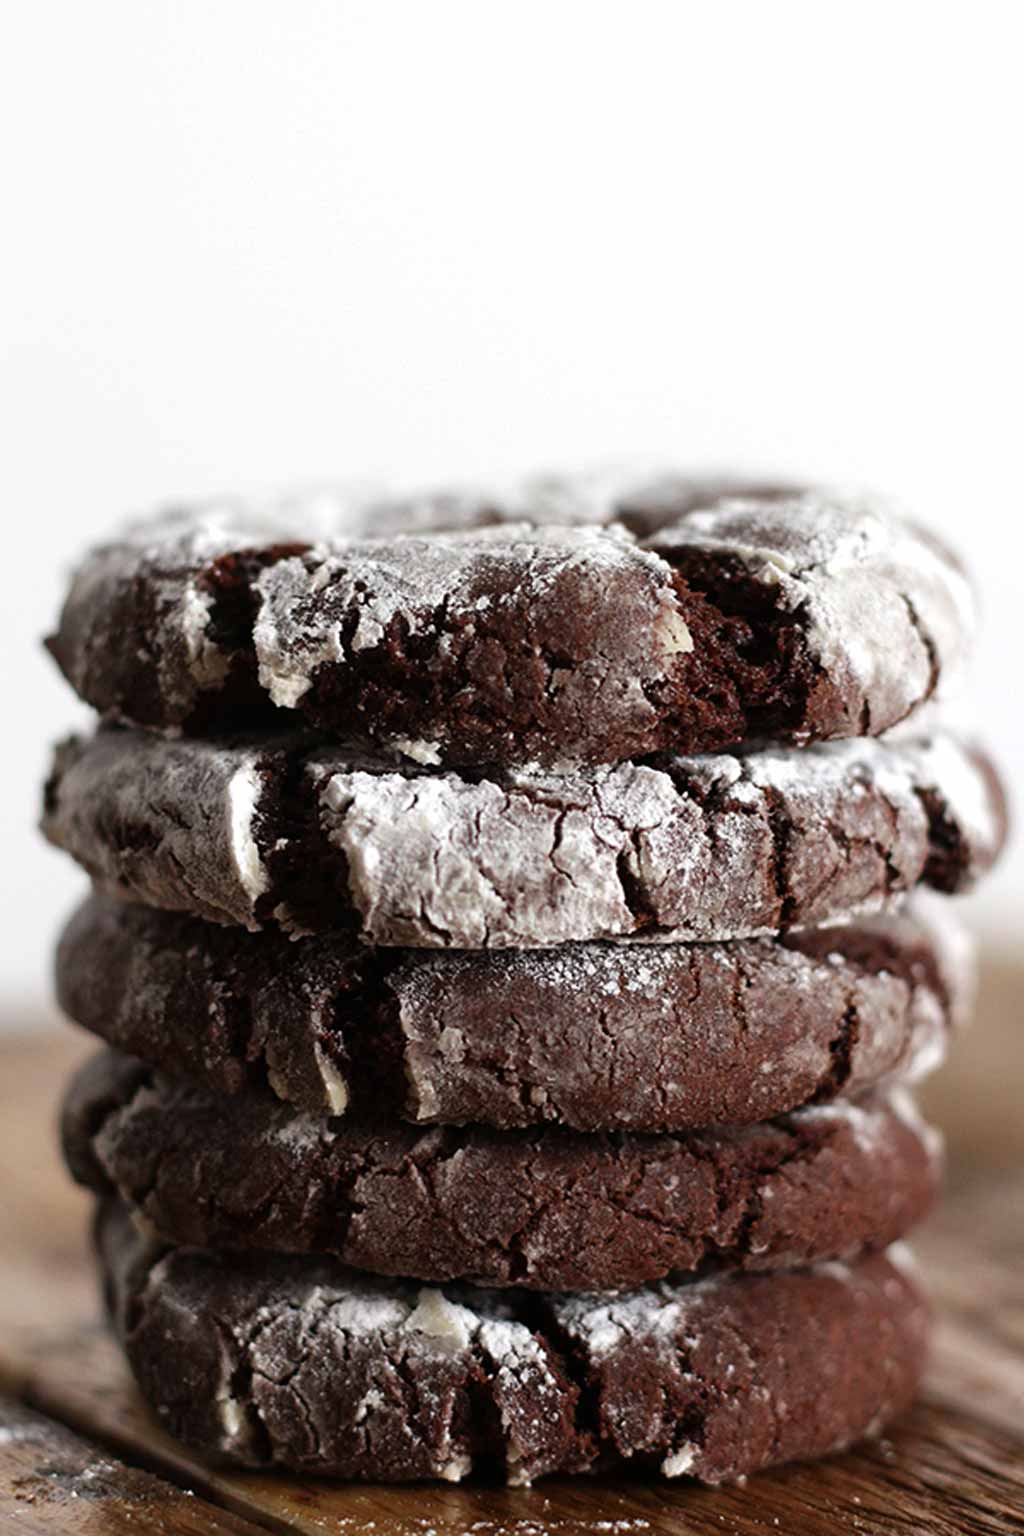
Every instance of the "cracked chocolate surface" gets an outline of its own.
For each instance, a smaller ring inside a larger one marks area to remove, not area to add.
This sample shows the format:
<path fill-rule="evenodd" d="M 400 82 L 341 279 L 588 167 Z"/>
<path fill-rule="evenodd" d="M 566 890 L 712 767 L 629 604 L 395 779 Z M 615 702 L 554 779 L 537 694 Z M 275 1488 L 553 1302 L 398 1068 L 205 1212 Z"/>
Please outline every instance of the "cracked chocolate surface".
<path fill-rule="evenodd" d="M 880 1430 L 907 1404 L 920 1378 L 928 1324 L 927 1308 L 903 1251 L 795 1272 L 659 1284 L 624 1294 L 549 1295 L 445 1286 L 444 1291 L 360 1275 L 331 1261 L 167 1248 L 140 1235 L 124 1209 L 110 1201 L 99 1210 L 95 1235 L 112 1318 L 143 1393 L 169 1431 L 211 1458 L 246 1466 L 281 1466 L 303 1473 L 389 1481 L 498 1475 L 520 1485 L 547 1474 L 622 1466 L 719 1483 L 779 1462 L 828 1454 Z"/>
<path fill-rule="evenodd" d="M 837 742 L 810 748 L 764 748 L 741 756 L 671 757 L 556 775 L 495 770 L 491 776 L 409 770 L 288 735 L 168 741 L 144 732 L 105 730 L 59 747 L 44 797 L 43 830 L 77 859 L 103 891 L 123 899 L 255 929 L 277 925 L 294 934 L 348 929 L 375 946 L 427 948 L 540 948 L 591 939 L 724 940 L 775 933 L 890 907 L 920 883 L 948 893 L 965 889 L 992 864 L 1005 838 L 1005 803 L 994 771 L 985 756 L 947 732 L 912 740 Z"/>
<path fill-rule="evenodd" d="M 160 1076 L 138 1060 L 107 1051 L 90 1060 L 71 1083 L 61 1119 L 65 1158 L 75 1178 L 100 1192 L 115 1191 L 164 1238 L 195 1246 L 329 1253 L 361 1270 L 442 1282 L 459 1277 L 487 1285 L 566 1290 L 619 1289 L 719 1262 L 743 1269 L 782 1269 L 886 1246 L 904 1233 L 930 1206 L 939 1173 L 937 1143 L 903 1096 L 817 1106 L 754 1127 L 651 1136 L 630 1132 L 582 1134 L 556 1128 L 505 1132 L 478 1127 L 419 1129 L 400 1122 L 323 1119 L 295 1112 L 266 1095 L 226 1098 Z"/>
<path fill-rule="evenodd" d="M 219 718 L 256 724 L 291 715 L 335 735 L 369 739 L 422 763 L 453 766 L 615 762 L 661 750 L 706 753 L 765 737 L 796 743 L 881 733 L 912 714 L 958 671 L 975 627 L 974 602 L 961 568 L 937 543 L 877 498 L 670 476 L 646 483 L 535 483 L 499 495 L 294 502 L 268 511 L 233 503 L 178 511 L 141 523 L 86 556 L 72 583 L 50 650 L 78 694 L 110 719 L 170 731 L 201 732 Z"/>
<path fill-rule="evenodd" d="M 578 1130 L 629 1129 L 651 1132 L 764 1120 L 809 1102 L 855 1096 L 892 1079 L 916 1080 L 941 1061 L 949 1029 L 966 1014 L 974 976 L 970 943 L 940 901 L 919 899 L 908 911 L 776 939 L 639 947 L 592 943 L 541 951 L 462 952 L 374 951 L 343 935 L 292 941 L 278 933 L 252 934 L 94 896 L 70 919 L 57 950 L 57 993 L 64 1011 L 110 1044 L 167 1072 L 230 1095 L 267 1085 L 279 1098 L 315 1115 L 388 1113 L 416 1123 L 479 1123 L 509 1128 L 557 1122 Z"/>

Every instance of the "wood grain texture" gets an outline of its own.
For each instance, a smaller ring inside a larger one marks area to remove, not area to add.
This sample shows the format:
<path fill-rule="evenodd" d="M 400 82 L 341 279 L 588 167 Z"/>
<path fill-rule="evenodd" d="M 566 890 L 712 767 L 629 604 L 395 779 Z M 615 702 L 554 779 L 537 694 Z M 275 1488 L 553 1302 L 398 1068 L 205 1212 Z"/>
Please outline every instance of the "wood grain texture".
<path fill-rule="evenodd" d="M 255 1536 L 258 1527 L 147 1472 L 125 1464 L 61 1425 L 13 1401 L 0 1397 L 0 1529 L 28 1534 L 60 1531 L 69 1536 L 112 1536 L 122 1532 L 143 1536 Z"/>
<path fill-rule="evenodd" d="M 67 1070 L 91 1050 L 91 1043 L 69 1031 L 0 1044 L 0 1152 L 19 1173 L 0 1208 L 0 1387 L 123 1463 L 159 1473 L 158 1485 L 195 1491 L 195 1506 L 243 1521 L 232 1528 L 353 1536 L 536 1536 L 753 1536 L 757 1533 L 964 1536 L 1006 1536 L 1024 1531 L 1024 1121 L 1018 1110 L 1024 1039 L 1017 1023 L 1024 978 L 1007 969 L 989 972 L 974 1049 L 993 1065 L 996 1081 L 965 1072 L 965 1091 L 932 1091 L 951 1142 L 953 1194 L 915 1243 L 940 1304 L 940 1327 L 923 1401 L 887 1440 L 825 1463 L 785 1468 L 724 1490 L 623 1481 L 552 1480 L 531 1490 L 438 1486 L 399 1489 L 327 1483 L 207 1468 L 161 1432 L 144 1408 L 102 1323 L 85 1238 L 89 1202 L 59 1171 L 51 1118 Z M 214 1531 L 216 1524 L 131 1528 Z M 116 1529 L 120 1526 L 63 1526 L 59 1521 L 41 1529 Z"/>

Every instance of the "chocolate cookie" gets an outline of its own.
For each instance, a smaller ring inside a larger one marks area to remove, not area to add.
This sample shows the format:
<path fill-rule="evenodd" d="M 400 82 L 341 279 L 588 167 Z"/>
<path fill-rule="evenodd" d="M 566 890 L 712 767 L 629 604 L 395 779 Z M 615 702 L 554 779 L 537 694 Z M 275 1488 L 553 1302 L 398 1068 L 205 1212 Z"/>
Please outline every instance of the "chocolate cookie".
<path fill-rule="evenodd" d="M 753 1270 L 790 1267 L 884 1246 L 902 1235 L 930 1205 L 939 1169 L 936 1141 L 902 1098 L 817 1106 L 752 1127 L 649 1136 L 628 1132 L 583 1134 L 560 1129 L 500 1131 L 476 1127 L 418 1129 L 398 1121 L 326 1119 L 296 1113 L 267 1095 L 226 1098 L 160 1076 L 135 1059 L 104 1051 L 78 1072 L 65 1099 L 62 1128 L 65 1156 L 75 1178 L 100 1192 L 115 1191 L 162 1235 L 175 1242 L 201 1246 L 329 1253 L 365 1271 L 439 1281 L 458 1278 L 537 1289 L 616 1289 L 695 1269 L 710 1259 Z"/>
<path fill-rule="evenodd" d="M 611 763 L 661 750 L 705 753 L 761 737 L 794 742 L 879 734 L 916 711 L 963 658 L 975 625 L 972 595 L 960 567 L 934 540 L 875 499 L 828 492 L 751 487 L 749 496 L 724 494 L 722 485 L 675 478 L 579 498 L 548 483 L 507 500 L 439 497 L 405 507 L 319 503 L 261 516 L 237 504 L 160 516 L 94 551 L 78 570 L 49 648 L 77 693 L 111 719 L 172 731 L 202 732 L 212 721 L 261 724 L 278 708 L 344 738 L 367 738 L 427 765 Z M 379 522 L 421 532 L 365 537 Z"/>
<path fill-rule="evenodd" d="M 809 749 L 766 749 L 738 757 L 672 758 L 557 776 L 494 771 L 492 778 L 397 769 L 292 737 L 171 741 L 140 732 L 107 731 L 60 746 L 45 794 L 43 830 L 82 864 L 102 889 L 128 900 L 256 929 L 277 923 L 292 934 L 350 927 L 374 945 L 437 948 L 540 948 L 576 940 L 638 936 L 662 941 L 733 939 L 812 925 L 887 907 L 920 883 L 948 892 L 964 889 L 994 861 L 1006 834 L 1002 789 L 987 758 L 947 734 L 915 741 L 836 743 Z"/>
<path fill-rule="evenodd" d="M 950 1024 L 964 1016 L 973 978 L 970 945 L 959 924 L 934 900 L 919 899 L 907 912 L 772 939 L 662 946 L 572 945 L 546 951 L 446 952 L 372 950 L 344 936 L 290 940 L 277 932 L 259 935 L 94 897 L 84 903 L 65 928 L 57 953 L 57 994 L 64 1011 L 111 1044 L 164 1070 L 230 1094 L 264 1084 L 298 1108 L 320 1115 L 388 1113 L 417 1123 L 481 1123 L 506 1128 L 556 1121 L 580 1130 L 621 1129 L 656 1131 L 760 1121 L 810 1102 L 854 1095 L 891 1078 L 915 1079 L 941 1061 Z"/>
<path fill-rule="evenodd" d="M 621 1295 L 548 1296 L 451 1287 L 443 1291 L 359 1275 L 330 1261 L 164 1248 L 140 1235 L 122 1208 L 110 1203 L 98 1213 L 97 1240 L 112 1318 L 143 1393 L 170 1432 L 211 1458 L 247 1466 L 283 1466 L 298 1472 L 385 1481 L 500 1475 L 515 1485 L 555 1472 L 634 1467 L 718 1484 L 786 1460 L 824 1455 L 881 1431 L 910 1400 L 919 1381 L 927 1335 L 928 1312 L 903 1250 L 798 1272 L 665 1283 Z"/>

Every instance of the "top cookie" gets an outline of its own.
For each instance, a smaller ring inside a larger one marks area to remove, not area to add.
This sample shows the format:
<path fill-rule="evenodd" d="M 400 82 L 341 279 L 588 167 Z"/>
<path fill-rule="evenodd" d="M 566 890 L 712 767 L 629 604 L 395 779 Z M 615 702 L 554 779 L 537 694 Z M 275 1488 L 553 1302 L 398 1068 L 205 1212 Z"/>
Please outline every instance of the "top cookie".
<path fill-rule="evenodd" d="M 77 693 L 109 718 L 175 733 L 263 722 L 278 708 L 350 740 L 356 733 L 425 765 L 610 763 L 660 750 L 706 753 L 761 737 L 796 743 L 882 733 L 920 708 L 964 658 L 974 625 L 973 595 L 960 567 L 935 541 L 877 500 L 831 492 L 668 478 L 644 485 L 536 481 L 505 497 L 442 496 L 407 502 L 321 496 L 263 512 L 235 503 L 162 514 L 93 551 L 76 572 L 50 650 Z"/>

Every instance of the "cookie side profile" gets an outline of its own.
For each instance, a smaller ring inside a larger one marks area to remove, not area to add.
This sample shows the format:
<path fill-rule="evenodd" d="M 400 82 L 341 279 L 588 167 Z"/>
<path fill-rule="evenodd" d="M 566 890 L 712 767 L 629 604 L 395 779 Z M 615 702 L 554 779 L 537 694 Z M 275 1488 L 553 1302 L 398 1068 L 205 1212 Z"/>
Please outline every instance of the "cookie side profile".
<path fill-rule="evenodd" d="M 763 737 L 796 743 L 881 733 L 908 717 L 959 671 L 975 630 L 974 600 L 960 566 L 931 538 L 877 499 L 826 492 L 669 479 L 577 496 L 548 482 L 503 498 L 423 498 L 419 503 L 297 504 L 261 516 L 239 504 L 164 515 L 91 552 L 73 580 L 50 650 L 77 693 L 113 721 L 199 734 L 215 720 L 263 724 L 276 712 L 350 738 L 357 734 L 421 763 L 455 766 L 616 762 L 658 751 L 707 752 Z"/>
<path fill-rule="evenodd" d="M 766 748 L 740 757 L 667 758 L 563 775 L 504 773 L 488 777 L 404 770 L 289 736 L 168 741 L 143 732 L 105 731 L 58 747 L 44 799 L 43 831 L 81 863 L 102 890 L 126 900 L 256 929 L 277 924 L 292 934 L 348 929 L 372 945 L 423 948 L 539 948 L 590 939 L 723 940 L 775 933 L 891 907 L 919 883 L 950 893 L 967 888 L 996 859 L 1007 831 L 1002 789 L 987 758 L 952 735 L 938 733 L 918 741 L 841 742 L 805 749 Z"/>
<path fill-rule="evenodd" d="M 928 1311 L 902 1251 L 796 1272 L 659 1285 L 618 1295 L 542 1296 L 376 1280 L 323 1260 L 169 1249 L 141 1235 L 123 1208 L 108 1202 L 97 1212 L 96 1241 L 112 1320 L 144 1395 L 167 1430 L 209 1458 L 239 1465 L 389 1482 L 499 1475 L 518 1485 L 548 1474 L 629 1466 L 716 1483 L 741 1477 L 776 1462 L 829 1454 L 880 1431 L 908 1404 L 919 1380 L 927 1337 Z"/>
<path fill-rule="evenodd" d="M 790 1267 L 885 1246 L 899 1237 L 930 1207 L 940 1165 L 937 1140 L 902 1097 L 817 1106 L 757 1126 L 655 1136 L 627 1132 L 584 1135 L 556 1128 L 504 1132 L 478 1127 L 420 1129 L 398 1122 L 321 1119 L 294 1113 L 268 1095 L 223 1098 L 159 1076 L 135 1059 L 104 1051 L 76 1074 L 65 1100 L 61 1129 L 66 1160 L 74 1178 L 102 1193 L 115 1191 L 166 1239 L 198 1246 L 329 1253 L 361 1270 L 442 1282 L 456 1278 L 531 1289 L 617 1289 L 691 1270 L 711 1260 L 751 1270 Z"/>
<path fill-rule="evenodd" d="M 763 1120 L 811 1102 L 853 1096 L 891 1080 L 915 1081 L 942 1061 L 949 1031 L 966 1014 L 973 973 L 970 943 L 955 917 L 921 897 L 907 911 L 769 939 L 718 944 L 641 946 L 582 944 L 541 951 L 375 951 L 343 935 L 292 940 L 277 932 L 258 935 L 94 896 L 68 921 L 57 950 L 57 1000 L 68 1015 L 113 1046 L 166 1072 L 230 1095 L 265 1086 L 298 1109 L 317 1115 L 388 1113 L 416 1123 L 482 1123 L 505 1129 L 554 1122 L 577 1130 L 628 1129 L 652 1132 Z"/>

